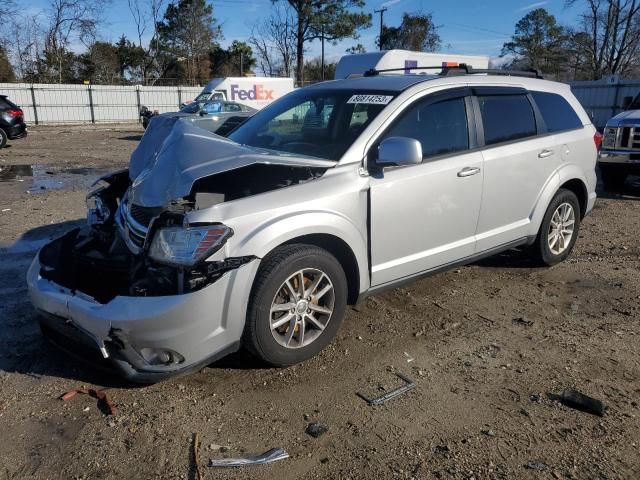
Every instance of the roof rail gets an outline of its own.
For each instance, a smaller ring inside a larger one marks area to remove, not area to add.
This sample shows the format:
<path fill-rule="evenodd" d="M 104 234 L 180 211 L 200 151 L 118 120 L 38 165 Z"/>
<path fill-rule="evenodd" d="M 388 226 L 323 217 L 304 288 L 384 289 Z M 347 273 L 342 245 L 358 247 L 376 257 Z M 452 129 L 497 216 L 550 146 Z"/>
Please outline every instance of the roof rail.
<path fill-rule="evenodd" d="M 365 77 L 380 75 L 380 73 L 413 70 L 440 70 L 439 76 L 451 76 L 477 74 L 483 74 L 507 76 L 516 76 L 542 79 L 543 77 L 539 71 L 535 69 L 527 70 L 514 70 L 492 69 L 476 69 L 469 65 L 462 63 L 455 66 L 444 65 L 436 66 L 408 67 L 384 69 L 377 70 L 372 68 L 364 72 Z"/>

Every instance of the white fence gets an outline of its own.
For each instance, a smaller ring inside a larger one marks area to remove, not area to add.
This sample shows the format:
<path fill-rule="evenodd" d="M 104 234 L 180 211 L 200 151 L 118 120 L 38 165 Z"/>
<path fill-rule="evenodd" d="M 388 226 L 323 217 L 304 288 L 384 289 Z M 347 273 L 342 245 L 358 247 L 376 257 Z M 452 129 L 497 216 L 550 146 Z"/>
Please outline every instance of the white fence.
<path fill-rule="evenodd" d="M 140 106 L 145 105 L 160 112 L 175 111 L 182 102 L 195 98 L 201 91 L 202 87 L 174 87 L 77 85 L 0 83 L 0 94 L 7 94 L 12 101 L 23 108 L 26 122 L 31 124 L 93 123 L 137 121 Z M 613 82 L 607 81 L 583 81 L 570 83 L 573 92 L 593 119 L 596 126 L 602 128 L 611 117 L 622 111 L 624 98 L 636 96 L 640 91 L 640 80 L 618 80 Z"/>
<path fill-rule="evenodd" d="M 25 114 L 25 121 L 29 124 L 94 123 L 138 121 L 138 114 L 142 104 L 161 112 L 176 111 L 182 102 L 195 98 L 201 91 L 203 87 L 166 87 L 130 86 L 74 85 L 10 83 L 0 83 L 0 95 L 8 95 L 11 101 L 21 106 Z"/>

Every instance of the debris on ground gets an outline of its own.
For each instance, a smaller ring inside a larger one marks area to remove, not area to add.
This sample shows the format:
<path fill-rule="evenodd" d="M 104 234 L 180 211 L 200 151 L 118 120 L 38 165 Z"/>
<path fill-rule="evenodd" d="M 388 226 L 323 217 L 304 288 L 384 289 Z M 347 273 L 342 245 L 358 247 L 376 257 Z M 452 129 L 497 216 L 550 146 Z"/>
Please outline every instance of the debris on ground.
<path fill-rule="evenodd" d="M 547 465 L 541 462 L 530 462 L 526 464 L 525 463 L 524 467 L 531 470 L 542 471 L 546 470 L 548 467 Z"/>
<path fill-rule="evenodd" d="M 197 480 L 202 480 L 202 472 L 200 466 L 199 446 L 200 447 L 199 435 L 196 431 L 193 436 L 193 456 L 196 473 Z"/>
<path fill-rule="evenodd" d="M 329 429 L 329 427 L 325 425 L 318 422 L 309 423 L 305 431 L 304 432 L 315 438 L 317 438 L 325 434 Z"/>
<path fill-rule="evenodd" d="M 259 455 L 252 455 L 240 458 L 209 459 L 209 467 L 236 467 L 258 465 L 265 464 L 289 458 L 289 454 L 281 448 L 274 448 Z"/>
<path fill-rule="evenodd" d="M 513 319 L 513 322 L 524 326 L 530 326 L 534 324 L 534 320 L 529 318 L 525 316 L 520 316 L 522 317 L 517 317 Z"/>
<path fill-rule="evenodd" d="M 370 405 L 373 406 L 382 405 L 388 401 L 413 389 L 417 386 L 412 380 L 400 373 L 396 372 L 394 374 L 405 382 L 405 384 L 380 396 L 376 398 L 369 398 L 363 394 L 358 392 L 355 394 L 364 400 Z"/>
<path fill-rule="evenodd" d="M 605 409 L 604 404 L 599 400 L 572 389 L 568 389 L 563 391 L 560 395 L 552 394 L 548 394 L 548 398 L 551 400 L 558 401 L 567 407 L 579 410 L 588 413 L 602 417 Z"/>
<path fill-rule="evenodd" d="M 68 391 L 59 397 L 62 401 L 69 401 L 78 394 L 88 395 L 98 400 L 98 405 L 100 409 L 110 415 L 115 416 L 117 413 L 116 405 L 111 401 L 106 392 L 105 389 L 100 390 L 83 388 L 80 388 L 74 389 Z"/>

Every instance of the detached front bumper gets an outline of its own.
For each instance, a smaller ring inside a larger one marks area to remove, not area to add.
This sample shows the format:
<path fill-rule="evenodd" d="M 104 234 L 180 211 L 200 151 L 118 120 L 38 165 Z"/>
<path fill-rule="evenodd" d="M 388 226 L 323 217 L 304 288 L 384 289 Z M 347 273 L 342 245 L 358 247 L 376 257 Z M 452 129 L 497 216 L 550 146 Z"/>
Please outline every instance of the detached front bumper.
<path fill-rule="evenodd" d="M 207 287 L 191 293 L 150 297 L 117 296 L 106 303 L 101 303 L 79 291 L 72 291 L 41 276 L 41 266 L 38 253 L 28 272 L 27 281 L 32 303 L 41 315 L 41 325 L 44 333 L 53 343 L 74 354 L 116 372 L 129 380 L 139 383 L 153 383 L 172 376 L 193 371 L 238 349 L 244 325 L 250 288 L 259 263 L 254 260 L 226 273 Z M 167 354 L 172 361 L 159 364 L 158 359 L 166 359 Z"/>

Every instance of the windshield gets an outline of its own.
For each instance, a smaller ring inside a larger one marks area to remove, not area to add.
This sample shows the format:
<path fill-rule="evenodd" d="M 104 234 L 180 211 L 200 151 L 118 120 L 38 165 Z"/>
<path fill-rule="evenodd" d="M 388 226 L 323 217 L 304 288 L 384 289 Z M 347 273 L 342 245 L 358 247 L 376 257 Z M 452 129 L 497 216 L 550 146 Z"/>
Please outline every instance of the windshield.
<path fill-rule="evenodd" d="M 640 110 L 640 94 L 638 94 L 630 105 L 629 104 L 628 110 Z"/>
<path fill-rule="evenodd" d="M 394 93 L 375 91 L 360 91 L 311 88 L 298 90 L 274 102 L 256 114 L 229 135 L 230 139 L 240 144 L 284 152 L 333 160 L 338 160 L 369 124 L 394 97 Z"/>

